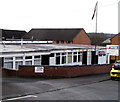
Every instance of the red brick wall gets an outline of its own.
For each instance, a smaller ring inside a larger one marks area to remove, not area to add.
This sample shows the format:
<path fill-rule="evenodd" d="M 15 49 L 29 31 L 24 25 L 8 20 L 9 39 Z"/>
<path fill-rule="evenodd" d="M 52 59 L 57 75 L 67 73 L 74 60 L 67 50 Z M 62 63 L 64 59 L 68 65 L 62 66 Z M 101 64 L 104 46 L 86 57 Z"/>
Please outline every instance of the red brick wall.
<path fill-rule="evenodd" d="M 6 68 L 0 68 L 2 71 L 2 77 L 17 76 L 17 70 L 10 69 Z"/>
<path fill-rule="evenodd" d="M 84 30 L 81 30 L 79 34 L 74 38 L 73 43 L 74 44 L 89 45 L 91 45 L 91 41 L 87 34 Z"/>
<path fill-rule="evenodd" d="M 72 44 L 76 44 L 87 45 L 91 45 L 91 41 L 87 34 L 84 30 L 81 30 L 77 36 L 72 40 L 74 41 L 70 43 Z M 53 41 L 53 44 L 57 44 L 57 41 Z M 64 44 L 67 44 L 67 41 L 64 41 Z M 62 44 L 61 40 L 60 42 L 59 40 L 59 44 Z"/>
<path fill-rule="evenodd" d="M 120 45 L 120 33 L 118 34 L 111 39 L 111 45 Z M 117 55 L 115 59 L 115 57 L 116 56 L 111 56 L 111 60 L 116 59 L 117 61 L 119 59 L 120 61 L 120 56 L 118 57 Z"/>
<path fill-rule="evenodd" d="M 120 34 L 117 35 L 111 39 L 111 45 L 116 45 L 120 44 Z"/>
<path fill-rule="evenodd" d="M 111 69 L 111 65 L 94 65 L 92 66 L 77 66 L 61 67 L 44 67 L 44 73 L 35 73 L 34 70 L 34 66 L 22 66 L 20 67 L 18 72 L 18 76 L 22 76 L 26 77 L 37 76 L 54 77 L 73 77 L 85 75 L 97 74 L 104 73 L 109 73 Z"/>

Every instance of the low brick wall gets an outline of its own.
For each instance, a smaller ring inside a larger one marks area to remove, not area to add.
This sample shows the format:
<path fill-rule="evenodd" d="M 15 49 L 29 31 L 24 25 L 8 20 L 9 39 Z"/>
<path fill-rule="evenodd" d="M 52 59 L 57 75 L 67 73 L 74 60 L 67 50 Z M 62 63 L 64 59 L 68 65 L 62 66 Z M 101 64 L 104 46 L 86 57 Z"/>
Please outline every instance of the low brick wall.
<path fill-rule="evenodd" d="M 11 76 L 9 77 L 13 76 L 17 76 L 17 70 L 15 70 L 7 68 L 0 68 L 2 71 L 2 77 L 8 77 Z"/>
<path fill-rule="evenodd" d="M 17 75 L 23 77 L 31 77 L 35 76 L 39 77 L 37 76 L 50 77 L 73 77 L 87 75 L 98 74 L 105 73 L 109 73 L 111 69 L 111 65 L 89 65 L 87 66 L 44 66 L 44 73 L 35 73 L 35 66 L 20 66 L 18 71 Z"/>

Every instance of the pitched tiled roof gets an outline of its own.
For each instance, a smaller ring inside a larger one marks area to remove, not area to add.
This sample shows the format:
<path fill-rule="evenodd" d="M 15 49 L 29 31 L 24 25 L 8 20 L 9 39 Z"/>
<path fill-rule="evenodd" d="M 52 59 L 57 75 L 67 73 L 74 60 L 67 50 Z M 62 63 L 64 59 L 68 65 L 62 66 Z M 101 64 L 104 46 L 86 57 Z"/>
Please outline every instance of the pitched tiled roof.
<path fill-rule="evenodd" d="M 2 38 L 5 39 L 10 39 L 14 38 L 15 39 L 21 39 L 27 32 L 26 31 L 18 30 L 9 30 L 1 29 L 2 33 Z"/>
<path fill-rule="evenodd" d="M 112 37 L 111 38 L 111 39 L 117 36 L 120 36 L 120 33 L 117 34 Z"/>
<path fill-rule="evenodd" d="M 68 41 L 73 40 L 76 35 L 82 30 L 85 30 L 81 28 L 75 29 L 77 28 L 62 28 L 64 29 L 60 28 L 51 28 L 49 29 L 32 29 L 27 33 L 29 34 L 27 34 L 22 38 L 29 39 L 33 38 L 35 40 L 56 40 L 54 41 L 61 40 Z"/>
<path fill-rule="evenodd" d="M 103 42 L 109 38 L 113 38 L 111 37 L 115 36 L 115 34 L 111 34 L 101 33 L 87 33 L 90 38 L 92 42 L 92 45 L 103 45 Z"/>

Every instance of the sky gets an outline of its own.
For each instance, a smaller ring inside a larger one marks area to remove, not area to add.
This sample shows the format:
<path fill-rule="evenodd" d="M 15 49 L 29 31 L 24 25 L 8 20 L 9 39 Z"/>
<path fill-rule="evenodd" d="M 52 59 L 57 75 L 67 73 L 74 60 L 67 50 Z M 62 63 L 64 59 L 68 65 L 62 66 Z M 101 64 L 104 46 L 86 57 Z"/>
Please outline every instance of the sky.
<path fill-rule="evenodd" d="M 110 33 L 117 34 L 118 32 L 118 4 L 119 0 L 4 0 L 0 0 L 0 29 L 22 30 L 26 30 L 27 32 L 33 28 L 84 28 L 87 33 L 90 32 L 95 32 L 96 18 L 95 16 L 93 20 L 92 21 L 92 17 L 94 10 L 95 5 L 97 1 L 98 1 L 98 15 L 97 26 L 98 24 L 97 30 L 98 28 L 97 32 Z"/>

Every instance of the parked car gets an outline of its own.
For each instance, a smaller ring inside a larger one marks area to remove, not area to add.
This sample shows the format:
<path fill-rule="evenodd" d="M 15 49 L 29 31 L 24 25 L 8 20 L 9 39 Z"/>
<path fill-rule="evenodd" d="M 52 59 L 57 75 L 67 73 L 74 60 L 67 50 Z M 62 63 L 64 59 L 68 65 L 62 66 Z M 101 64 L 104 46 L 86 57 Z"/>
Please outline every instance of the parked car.
<path fill-rule="evenodd" d="M 112 66 L 112 68 L 110 72 L 111 79 L 113 80 L 117 78 L 120 78 L 120 60 L 117 60 Z"/>

